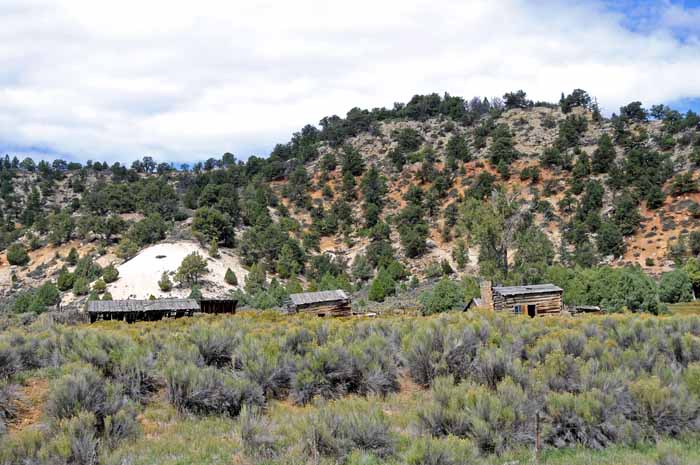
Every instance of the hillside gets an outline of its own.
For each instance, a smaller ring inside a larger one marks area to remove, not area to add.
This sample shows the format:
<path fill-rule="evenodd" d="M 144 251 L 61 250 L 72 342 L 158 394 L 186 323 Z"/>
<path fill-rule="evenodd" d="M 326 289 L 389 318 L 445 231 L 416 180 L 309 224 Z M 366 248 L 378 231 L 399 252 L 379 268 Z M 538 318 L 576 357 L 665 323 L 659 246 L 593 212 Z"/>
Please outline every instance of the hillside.
<path fill-rule="evenodd" d="M 484 276 L 503 282 L 530 282 L 542 280 L 548 266 L 636 265 L 655 278 L 700 253 L 698 167 L 700 163 L 700 119 L 692 111 L 684 115 L 659 105 L 648 111 L 635 101 L 610 118 L 602 117 L 591 97 L 578 89 L 555 104 L 530 102 L 523 92 L 505 94 L 503 101 L 432 95 L 418 96 L 392 109 L 351 110 L 344 119 L 336 116 L 321 119 L 320 128 L 308 125 L 265 158 L 252 157 L 244 163 L 229 155 L 177 169 L 146 157 L 129 167 L 118 164 L 19 161 L 6 156 L 1 174 L 3 232 L 0 243 L 0 293 L 8 302 L 48 281 L 57 281 L 61 273 L 95 284 L 105 266 L 114 264 L 120 276 L 105 286 L 113 298 L 188 295 L 194 282 L 184 282 L 163 293 L 156 284 L 164 272 L 173 280 L 183 257 L 196 250 L 208 261 L 208 271 L 196 285 L 205 295 L 269 292 L 254 303 L 271 305 L 291 289 L 351 286 L 358 290 L 388 269 L 394 281 L 422 280 L 452 269 L 461 275 Z M 84 300 L 91 291 L 63 286 L 62 303 Z M 8 260 L 9 245 L 28 251 L 28 260 Z M 228 268 L 236 274 L 237 284 L 231 286 L 222 280 Z M 83 264 L 67 260 L 72 247 L 84 258 Z M 207 257 L 212 243 L 216 243 L 219 257 Z"/>

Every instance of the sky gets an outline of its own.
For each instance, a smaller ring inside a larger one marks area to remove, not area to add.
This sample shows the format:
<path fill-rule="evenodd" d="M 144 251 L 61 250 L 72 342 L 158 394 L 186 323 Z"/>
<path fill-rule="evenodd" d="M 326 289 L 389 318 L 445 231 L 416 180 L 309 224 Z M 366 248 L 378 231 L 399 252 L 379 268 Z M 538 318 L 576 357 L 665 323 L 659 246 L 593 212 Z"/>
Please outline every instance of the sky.
<path fill-rule="evenodd" d="M 227 0 L 122 0 L 116 3 L 90 0 L 1 0 L 0 5 L 0 152 L 18 156 L 128 162 L 146 155 L 165 162 L 188 163 L 231 152 L 243 160 L 252 154 L 266 156 L 276 143 L 288 141 L 293 132 L 330 114 L 344 115 L 352 107 L 373 108 L 408 101 L 413 94 L 437 92 L 463 96 L 501 96 L 507 91 L 524 89 L 533 100 L 557 101 L 561 92 L 581 87 L 597 98 L 604 111 L 609 114 L 630 101 L 640 100 L 647 106 L 662 102 L 681 110 L 700 109 L 700 1 L 630 0 L 568 1 L 540 0 L 423 0 L 330 2 L 317 0 L 235 2 Z"/>

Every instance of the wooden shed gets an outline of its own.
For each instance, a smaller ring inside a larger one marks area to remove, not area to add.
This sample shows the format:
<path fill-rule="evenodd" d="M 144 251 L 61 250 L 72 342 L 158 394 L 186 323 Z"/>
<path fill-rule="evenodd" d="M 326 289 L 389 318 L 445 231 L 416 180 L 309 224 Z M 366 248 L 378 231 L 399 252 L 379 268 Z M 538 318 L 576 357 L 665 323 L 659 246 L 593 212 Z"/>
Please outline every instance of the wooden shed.
<path fill-rule="evenodd" d="M 198 302 L 193 299 L 173 299 L 139 300 L 132 300 L 96 301 L 88 301 L 87 306 L 87 310 L 91 323 L 100 320 L 121 320 L 129 322 L 142 321 L 153 321 L 160 320 L 165 317 L 172 317 L 176 318 L 186 316 L 191 316 L 200 308 Z"/>
<path fill-rule="evenodd" d="M 485 306 L 495 311 L 503 311 L 527 315 L 531 317 L 553 315 L 560 315 L 563 307 L 563 289 L 551 284 L 545 284 L 518 286 L 492 286 L 489 280 L 481 283 L 482 300 Z"/>
<path fill-rule="evenodd" d="M 202 298 L 199 303 L 199 311 L 203 313 L 210 313 L 219 314 L 223 313 L 234 314 L 236 313 L 237 304 L 237 300 L 225 299 L 214 299 Z"/>
<path fill-rule="evenodd" d="M 320 316 L 347 316 L 351 315 L 351 300 L 344 290 L 334 290 L 330 291 L 325 291 L 291 294 L 287 303 L 286 308 L 289 313 L 311 313 Z"/>

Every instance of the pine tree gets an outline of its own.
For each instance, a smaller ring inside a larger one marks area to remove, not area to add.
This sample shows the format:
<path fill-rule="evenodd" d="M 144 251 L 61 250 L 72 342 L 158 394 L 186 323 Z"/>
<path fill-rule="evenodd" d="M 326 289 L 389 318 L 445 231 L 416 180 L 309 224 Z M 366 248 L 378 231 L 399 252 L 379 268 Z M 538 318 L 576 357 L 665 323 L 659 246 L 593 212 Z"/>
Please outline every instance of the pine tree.
<path fill-rule="evenodd" d="M 73 266 L 77 264 L 79 257 L 77 250 L 73 247 L 72 247 L 69 252 L 66 258 L 66 261 L 68 264 Z"/>
<path fill-rule="evenodd" d="M 245 292 L 251 295 L 263 290 L 267 287 L 266 277 L 266 273 L 264 268 L 262 264 L 253 264 L 250 269 L 245 281 Z"/>
<path fill-rule="evenodd" d="M 89 287 L 88 282 L 86 278 L 81 276 L 76 278 L 74 282 L 72 290 L 74 295 L 79 296 L 86 295 L 89 291 Z"/>
<path fill-rule="evenodd" d="M 384 268 L 381 268 L 376 277 L 371 283 L 368 295 L 368 300 L 379 302 L 383 302 L 387 296 L 394 295 L 396 290 L 396 284 L 388 270 Z"/>
<path fill-rule="evenodd" d="M 592 163 L 592 168 L 595 173 L 607 173 L 615 159 L 615 150 L 611 139 L 608 134 L 603 134 L 598 141 L 598 146 L 593 155 Z"/>
<path fill-rule="evenodd" d="M 57 286 L 59 290 L 64 291 L 71 290 L 74 284 L 75 278 L 73 273 L 69 272 L 65 265 L 60 270 L 57 280 Z"/>
<path fill-rule="evenodd" d="M 190 294 L 188 296 L 189 299 L 194 299 L 198 301 L 202 299 L 202 294 L 200 289 L 197 285 L 193 285 L 195 286 L 192 286 Z"/>
<path fill-rule="evenodd" d="M 105 292 L 106 288 L 106 284 L 104 280 L 102 279 L 98 279 L 93 285 L 93 291 L 97 293 L 97 294 L 101 294 Z"/>
<path fill-rule="evenodd" d="M 105 283 L 111 283 L 117 280 L 119 276 L 119 272 L 116 267 L 112 264 L 109 265 L 103 269 L 102 278 L 104 279 Z"/>
<path fill-rule="evenodd" d="M 296 275 L 300 272 L 300 266 L 296 260 L 294 252 L 289 244 L 284 244 L 280 252 L 276 265 L 276 270 L 280 277 L 281 278 L 286 279 Z"/>
<path fill-rule="evenodd" d="M 175 275 L 175 281 L 179 282 L 182 284 L 188 285 L 197 284 L 202 276 L 208 272 L 207 263 L 205 259 L 195 251 L 184 258 Z"/>
<path fill-rule="evenodd" d="M 158 282 L 159 288 L 164 292 L 169 292 L 172 290 L 173 284 L 169 277 L 169 276 L 167 272 L 163 272 L 159 281 Z"/>
<path fill-rule="evenodd" d="M 210 243 L 210 248 L 209 246 L 208 252 L 209 256 L 213 258 L 219 258 L 220 256 L 216 239 L 212 239 Z"/>
<path fill-rule="evenodd" d="M 226 283 L 232 286 L 238 286 L 238 280 L 235 273 L 229 268 L 228 267 L 225 273 L 224 279 Z"/>

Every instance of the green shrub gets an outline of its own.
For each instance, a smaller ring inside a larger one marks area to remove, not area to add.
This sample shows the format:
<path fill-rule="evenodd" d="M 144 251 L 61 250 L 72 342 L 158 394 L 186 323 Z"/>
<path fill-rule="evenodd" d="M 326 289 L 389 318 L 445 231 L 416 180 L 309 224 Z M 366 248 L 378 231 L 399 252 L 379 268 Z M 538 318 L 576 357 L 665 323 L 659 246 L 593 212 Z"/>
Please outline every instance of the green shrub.
<path fill-rule="evenodd" d="M 115 448 L 119 443 L 128 439 L 135 438 L 139 436 L 141 432 L 141 427 L 137 417 L 137 411 L 133 403 L 127 403 L 115 413 L 106 417 L 104 423 L 104 438 L 109 448 Z"/>
<path fill-rule="evenodd" d="M 265 415 L 259 408 L 244 406 L 241 412 L 239 422 L 241 439 L 245 453 L 252 457 L 265 460 L 269 460 L 277 456 L 281 450 L 281 439 L 278 435 L 277 428 L 270 418 Z"/>
<path fill-rule="evenodd" d="M 459 308 L 464 305 L 464 298 L 462 290 L 459 284 L 444 276 L 431 290 L 422 292 L 419 298 L 421 305 L 421 311 L 423 315 L 428 315 L 447 311 Z"/>
<path fill-rule="evenodd" d="M 28 254 L 25 248 L 21 244 L 17 243 L 13 243 L 7 248 L 6 252 L 6 256 L 9 264 L 12 265 L 22 266 L 28 264 L 30 259 Z"/>
<path fill-rule="evenodd" d="M 659 284 L 659 296 L 661 301 L 667 303 L 688 302 L 693 299 L 693 294 L 692 283 L 687 273 L 682 269 L 678 269 L 662 274 Z"/>
<path fill-rule="evenodd" d="M 244 406 L 262 406 L 265 401 L 260 387 L 245 379 L 235 379 L 214 368 L 209 367 L 201 369 L 191 364 L 180 364 L 170 363 L 166 370 L 166 387 L 170 401 L 178 410 L 202 415 L 213 414 L 223 414 L 233 417 L 238 416 Z"/>
<path fill-rule="evenodd" d="M 225 273 L 224 279 L 226 283 L 232 286 L 237 286 L 238 284 L 238 280 L 234 272 L 229 268 L 228 267 Z"/>
<path fill-rule="evenodd" d="M 107 287 L 105 282 L 104 280 L 100 278 L 93 284 L 93 291 L 97 293 L 97 294 L 101 294 L 105 292 Z"/>
<path fill-rule="evenodd" d="M 60 300 L 60 293 L 57 287 L 53 283 L 49 282 L 46 282 L 37 289 L 34 297 L 44 306 L 52 306 L 57 304 Z"/>
<path fill-rule="evenodd" d="M 191 330 L 191 338 L 192 342 L 197 348 L 204 363 L 209 366 L 222 367 L 231 363 L 233 352 L 239 342 L 234 335 L 228 333 L 222 329 L 205 326 L 197 326 Z"/>
<path fill-rule="evenodd" d="M 580 446 L 597 449 L 601 449 L 621 440 L 632 425 L 624 418 L 623 403 L 611 393 L 605 393 L 597 389 L 576 395 L 571 393 L 552 393 L 548 395 L 545 406 L 546 420 L 546 430 L 544 434 L 544 442 L 558 448 Z"/>
<path fill-rule="evenodd" d="M 0 340 L 0 380 L 4 380 L 8 379 L 16 373 L 22 368 L 21 361 L 15 348 L 14 348 Z"/>
<path fill-rule="evenodd" d="M 419 329 L 414 333 L 407 337 L 403 342 L 403 356 L 411 378 L 418 384 L 425 387 L 430 386 L 435 377 L 446 374 L 446 367 L 443 361 L 445 356 L 446 342 L 444 331 L 440 326 L 434 325 L 433 326 Z"/>
<path fill-rule="evenodd" d="M 69 459 L 71 463 L 83 465 L 96 465 L 99 463 L 98 458 L 98 445 L 99 443 L 98 434 L 95 427 L 96 419 L 95 415 L 89 412 L 85 412 L 81 411 L 77 416 L 69 419 L 63 426 L 64 431 L 62 435 L 68 445 L 70 452 Z"/>
<path fill-rule="evenodd" d="M 57 280 L 57 286 L 60 291 L 66 291 L 71 290 L 74 284 L 75 278 L 73 273 L 69 272 L 67 268 L 63 266 L 60 271 Z"/>
<path fill-rule="evenodd" d="M 381 410 L 358 403 L 351 403 L 346 410 L 341 408 L 345 405 L 333 408 L 328 407 L 322 408 L 306 417 L 302 426 L 302 434 L 305 451 L 312 456 L 332 457 L 342 461 L 347 458 L 353 449 L 373 454 L 381 458 L 386 458 L 391 456 L 395 453 L 396 441 L 390 430 L 390 425 L 386 417 Z"/>
<path fill-rule="evenodd" d="M 119 272 L 116 267 L 112 263 L 103 269 L 102 276 L 103 280 L 108 284 L 116 281 L 119 276 Z"/>
<path fill-rule="evenodd" d="M 160 280 L 158 282 L 159 287 L 161 291 L 165 292 L 169 292 L 172 290 L 173 284 L 169 277 L 169 273 L 164 271 L 161 276 Z"/>
<path fill-rule="evenodd" d="M 478 463 L 475 457 L 473 444 L 468 440 L 451 437 L 440 439 L 428 437 L 419 437 L 414 440 L 404 459 L 408 465 L 468 465 Z"/>
<path fill-rule="evenodd" d="M 521 388 L 509 379 L 504 380 L 494 392 L 484 387 L 465 384 L 455 385 L 451 378 L 438 378 L 433 387 L 433 401 L 419 411 L 419 423 L 422 428 L 434 436 L 453 436 L 471 438 L 483 454 L 500 453 L 514 446 L 531 443 L 533 434 L 532 422 L 536 405 Z"/>
<path fill-rule="evenodd" d="M 45 411 L 48 417 L 57 420 L 64 420 L 76 416 L 82 411 L 87 411 L 94 414 L 99 425 L 103 425 L 105 417 L 115 414 L 122 407 L 123 402 L 120 398 L 120 393 L 116 387 L 106 382 L 104 378 L 92 368 L 80 368 L 58 380 L 52 388 L 46 403 Z"/>
<path fill-rule="evenodd" d="M 77 251 L 74 247 L 72 247 L 69 252 L 66 258 L 66 261 L 69 265 L 74 266 L 76 265 L 80 257 Z"/>
<path fill-rule="evenodd" d="M 281 399 L 286 397 L 289 391 L 291 384 L 291 378 L 294 367 L 293 363 L 282 358 L 278 352 L 272 352 L 257 344 L 248 341 L 239 353 L 236 364 L 240 364 L 240 370 L 246 378 L 259 385 L 262 389 L 266 399 Z"/>
<path fill-rule="evenodd" d="M 88 280 L 84 277 L 77 277 L 74 282 L 73 286 L 72 291 L 74 295 L 79 296 L 87 295 L 89 291 L 89 287 Z"/>
<path fill-rule="evenodd" d="M 370 301 L 383 302 L 386 297 L 396 294 L 396 284 L 389 271 L 385 268 L 380 268 L 380 269 L 376 277 L 371 283 L 368 294 L 368 298 Z"/>
<path fill-rule="evenodd" d="M 156 361 L 153 353 L 145 349 L 133 347 L 126 350 L 122 356 L 115 370 L 114 377 L 124 387 L 124 392 L 128 397 L 137 402 L 143 403 L 162 386 L 162 382 L 156 371 Z"/>
<path fill-rule="evenodd" d="M 700 418 L 700 402 L 697 397 L 692 396 L 684 386 L 679 384 L 664 385 L 658 377 L 651 377 L 632 382 L 629 387 L 633 404 L 633 417 L 642 429 L 644 436 L 650 439 L 655 439 L 662 435 L 669 435 L 676 436 L 684 432 L 692 430 Z"/>
<path fill-rule="evenodd" d="M 6 431 L 6 426 L 9 421 L 15 418 L 17 414 L 16 405 L 16 399 L 17 395 L 15 386 L 0 381 L 0 438 Z"/>

